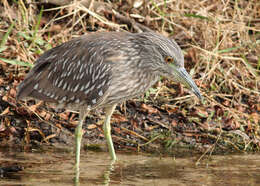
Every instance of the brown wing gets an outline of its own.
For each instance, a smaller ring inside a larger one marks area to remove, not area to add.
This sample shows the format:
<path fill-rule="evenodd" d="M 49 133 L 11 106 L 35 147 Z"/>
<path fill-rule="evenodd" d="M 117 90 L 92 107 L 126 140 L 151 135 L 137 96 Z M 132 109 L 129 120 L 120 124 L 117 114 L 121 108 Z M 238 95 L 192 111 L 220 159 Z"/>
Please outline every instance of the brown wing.
<path fill-rule="evenodd" d="M 110 65 L 104 61 L 101 55 L 99 55 L 99 46 L 94 42 L 92 36 L 83 36 L 65 43 L 46 52 L 37 60 L 35 65 L 22 83 L 18 87 L 17 99 L 21 99 L 25 97 L 31 97 L 49 102 L 62 103 L 79 103 L 91 105 L 95 105 L 99 103 L 102 97 L 106 94 L 111 78 L 111 74 Z"/>

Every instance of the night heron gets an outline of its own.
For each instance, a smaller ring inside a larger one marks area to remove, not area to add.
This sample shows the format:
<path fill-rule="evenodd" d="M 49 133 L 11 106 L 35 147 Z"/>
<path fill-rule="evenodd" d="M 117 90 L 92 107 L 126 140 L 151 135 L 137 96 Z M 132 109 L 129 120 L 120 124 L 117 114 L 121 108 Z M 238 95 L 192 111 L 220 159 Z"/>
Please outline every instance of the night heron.
<path fill-rule="evenodd" d="M 79 170 L 80 150 L 82 135 L 82 126 L 85 118 L 90 110 L 102 107 L 105 109 L 106 116 L 103 127 L 104 133 L 112 160 L 116 160 L 116 156 L 111 136 L 110 120 L 117 103 L 137 96 L 145 92 L 163 76 L 178 81 L 185 85 L 194 92 L 197 97 L 202 98 L 200 91 L 187 72 L 184 67 L 184 58 L 181 50 L 176 42 L 161 35 L 153 32 L 134 33 L 122 32 L 99 32 L 82 36 L 62 44 L 46 52 L 37 60 L 35 65 L 22 83 L 18 87 L 17 99 L 21 99 L 26 97 L 30 97 L 52 103 L 60 107 L 79 111 L 79 123 L 75 131 L 76 143 L 76 169 Z"/>

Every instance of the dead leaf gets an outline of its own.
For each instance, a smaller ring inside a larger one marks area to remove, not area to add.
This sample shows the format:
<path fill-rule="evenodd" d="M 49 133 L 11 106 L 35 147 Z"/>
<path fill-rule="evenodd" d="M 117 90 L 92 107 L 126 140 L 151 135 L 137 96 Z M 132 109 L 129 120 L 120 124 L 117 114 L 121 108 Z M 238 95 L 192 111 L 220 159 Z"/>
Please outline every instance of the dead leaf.
<path fill-rule="evenodd" d="M 74 121 L 75 115 L 76 117 L 76 113 L 72 113 L 70 119 L 70 121 Z"/>
<path fill-rule="evenodd" d="M 38 114 L 43 118 L 46 118 L 44 117 L 48 114 L 47 113 L 46 111 L 42 111 Z"/>
<path fill-rule="evenodd" d="M 172 120 L 171 124 L 173 127 L 177 127 L 177 125 L 178 125 L 176 120 Z"/>
<path fill-rule="evenodd" d="M 0 85 L 3 85 L 5 81 L 4 79 L 0 78 Z"/>
<path fill-rule="evenodd" d="M 257 104 L 256 107 L 258 112 L 260 112 L 260 104 Z"/>
<path fill-rule="evenodd" d="M 0 115 L 2 116 L 8 114 L 10 111 L 9 107 L 7 107 Z"/>
<path fill-rule="evenodd" d="M 75 126 L 77 126 L 79 122 L 75 120 L 74 121 L 70 121 L 70 125 L 71 124 Z"/>
<path fill-rule="evenodd" d="M 152 131 L 152 130 L 160 127 L 157 125 L 153 126 L 146 127 L 147 132 L 148 131 Z"/>
<path fill-rule="evenodd" d="M 6 130 L 5 122 L 2 121 L 0 125 L 0 132 L 2 132 Z"/>
<path fill-rule="evenodd" d="M 188 57 L 191 58 L 192 62 L 196 63 L 197 61 L 197 53 L 195 48 L 190 48 L 188 51 L 186 56 L 184 57 Z"/>
<path fill-rule="evenodd" d="M 219 128 L 214 128 L 212 131 L 217 134 L 220 134 L 222 130 Z"/>
<path fill-rule="evenodd" d="M 124 115 L 118 114 L 113 114 L 113 121 L 117 123 L 124 122 L 128 121 L 126 117 Z"/>
<path fill-rule="evenodd" d="M 121 129 L 119 127 L 115 127 L 113 128 L 116 133 L 120 134 L 121 133 Z"/>
<path fill-rule="evenodd" d="M 245 107 L 242 106 L 242 105 L 239 105 L 235 106 L 236 109 L 241 112 L 245 112 Z"/>
<path fill-rule="evenodd" d="M 18 134 L 18 133 L 15 127 L 11 126 L 9 129 L 12 134 Z"/>
<path fill-rule="evenodd" d="M 155 108 L 151 106 L 147 105 L 143 103 L 142 105 L 141 103 L 141 107 L 142 111 L 146 112 L 150 114 L 153 114 L 158 113 L 158 110 Z"/>
<path fill-rule="evenodd" d="M 210 126 L 208 122 L 203 122 L 205 123 L 199 123 L 199 125 L 200 125 L 202 129 L 209 130 L 210 128 Z"/>
<path fill-rule="evenodd" d="M 57 114 L 60 116 L 58 117 L 64 120 L 69 120 L 68 114 L 65 112 Z"/>
<path fill-rule="evenodd" d="M 247 132 L 251 132 L 252 130 L 252 125 L 250 120 L 248 120 L 247 129 L 246 130 Z"/>
<path fill-rule="evenodd" d="M 60 123 L 56 123 L 55 126 L 60 129 L 62 129 L 62 127 Z"/>
<path fill-rule="evenodd" d="M 133 128 L 138 128 L 138 124 L 136 120 L 132 119 L 131 120 L 131 126 L 135 127 Z"/>
<path fill-rule="evenodd" d="M 240 128 L 240 124 L 233 118 L 227 118 L 229 119 L 225 120 L 225 123 L 224 127 L 228 129 L 235 130 L 239 128 Z"/>
<path fill-rule="evenodd" d="M 104 124 L 104 119 L 101 119 L 97 121 L 96 124 L 96 125 L 100 126 Z"/>
<path fill-rule="evenodd" d="M 193 135 L 195 134 L 191 133 L 184 132 L 183 135 L 190 137 L 195 136 Z"/>
<path fill-rule="evenodd" d="M 232 124 L 232 129 L 235 130 L 240 128 L 240 123 L 235 120 L 234 120 Z"/>
<path fill-rule="evenodd" d="M 230 101 L 226 100 L 222 103 L 222 104 L 228 107 L 230 106 Z"/>
<path fill-rule="evenodd" d="M 56 134 L 52 134 L 48 136 L 43 139 L 43 142 L 44 140 L 47 144 L 48 142 L 48 140 L 52 138 L 56 137 Z"/>
<path fill-rule="evenodd" d="M 2 98 L 2 100 L 8 102 L 8 98 L 7 95 L 4 95 Z"/>
<path fill-rule="evenodd" d="M 48 30 L 48 32 L 60 32 L 62 30 L 62 26 L 60 25 L 56 25 L 58 24 L 54 25 L 53 23 L 53 26 L 52 24 Z"/>
<path fill-rule="evenodd" d="M 195 115 L 200 117 L 203 118 L 207 118 L 208 116 L 208 112 L 203 109 L 205 108 L 196 107 L 195 114 L 194 112 Z"/>
<path fill-rule="evenodd" d="M 205 83 L 203 83 L 205 82 L 200 80 L 196 79 L 198 80 L 194 80 L 197 86 L 201 88 L 205 88 L 204 89 L 208 88 L 209 85 Z"/>
<path fill-rule="evenodd" d="M 9 95 L 14 98 L 16 97 L 16 91 L 13 87 L 12 89 L 11 87 Z"/>
<path fill-rule="evenodd" d="M 41 101 L 36 104 L 35 105 L 31 105 L 29 108 L 30 111 L 35 112 L 36 112 L 37 108 L 44 102 Z"/>
<path fill-rule="evenodd" d="M 165 110 L 169 113 L 168 114 L 176 113 L 178 111 L 178 107 L 176 106 L 174 106 L 174 107 L 166 104 L 165 106 Z"/>
<path fill-rule="evenodd" d="M 224 112 L 222 108 L 220 106 L 216 105 L 215 104 L 214 108 L 216 112 L 216 115 L 219 116 L 223 116 Z"/>
<path fill-rule="evenodd" d="M 46 113 L 46 114 L 44 118 L 46 121 L 50 120 L 51 116 L 51 114 L 47 112 Z"/>
<path fill-rule="evenodd" d="M 258 124 L 259 123 L 259 119 L 260 115 L 258 113 L 254 112 L 255 113 L 250 114 L 251 119 L 253 120 L 255 124 Z"/>
<path fill-rule="evenodd" d="M 97 127 L 98 126 L 94 124 L 90 124 L 86 127 L 90 130 L 93 129 Z"/>
<path fill-rule="evenodd" d="M 183 86 L 179 83 L 178 84 L 179 88 L 179 92 L 180 96 L 184 95 L 184 90 Z"/>
<path fill-rule="evenodd" d="M 28 127 L 27 130 L 29 132 L 37 132 L 41 135 L 43 139 L 45 139 L 45 135 L 41 130 L 36 128 Z"/>

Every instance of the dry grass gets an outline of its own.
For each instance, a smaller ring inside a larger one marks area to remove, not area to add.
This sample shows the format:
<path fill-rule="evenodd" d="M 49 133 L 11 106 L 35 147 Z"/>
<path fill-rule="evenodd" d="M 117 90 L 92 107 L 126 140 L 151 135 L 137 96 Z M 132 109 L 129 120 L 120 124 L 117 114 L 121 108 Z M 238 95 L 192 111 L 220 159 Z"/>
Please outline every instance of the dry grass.
<path fill-rule="evenodd" d="M 194 0 L 176 1 L 178 0 L 158 1 L 154 0 L 148 1 L 137 0 L 133 1 L 112 1 L 105 4 L 101 0 L 97 7 L 94 0 L 88 8 L 78 3 L 61 6 L 31 3 L 27 4 L 21 0 L 16 3 L 5 0 L 0 5 L 0 35 L 2 39 L 0 43 L 0 60 L 3 71 L 1 86 L 10 87 L 5 90 L 10 94 L 9 90 L 16 86 L 28 69 L 23 62 L 33 63 L 41 53 L 54 46 L 90 31 L 101 30 L 121 30 L 138 31 L 132 27 L 121 23 L 115 17 L 103 10 L 113 10 L 167 36 L 175 39 L 181 46 L 185 55 L 186 62 L 185 66 L 191 73 L 206 99 L 203 105 L 197 102 L 185 92 L 177 90 L 166 79 L 159 84 L 159 88 L 153 88 L 149 93 L 148 103 L 158 104 L 160 108 L 169 114 L 169 135 L 160 135 L 160 140 L 164 140 L 168 147 L 176 136 L 171 129 L 175 129 L 174 120 L 184 126 L 187 122 L 199 128 L 200 132 L 187 134 L 187 130 L 182 130 L 183 136 L 195 139 L 197 143 L 211 150 L 217 147 L 225 149 L 230 148 L 245 151 L 254 151 L 259 150 L 260 144 L 260 56 L 260 4 L 259 0 L 243 1 L 232 0 L 220 1 L 210 0 L 206 1 Z M 171 114 L 180 115 L 189 119 L 185 122 L 173 118 Z M 5 100 L 14 106 L 16 102 L 9 97 Z M 44 5 L 42 11 L 40 5 Z M 178 93 L 178 97 L 172 97 Z M 154 98 L 160 101 L 155 102 Z M 6 63 L 17 64 L 10 65 Z M 4 91 L 2 97 L 6 92 Z"/>

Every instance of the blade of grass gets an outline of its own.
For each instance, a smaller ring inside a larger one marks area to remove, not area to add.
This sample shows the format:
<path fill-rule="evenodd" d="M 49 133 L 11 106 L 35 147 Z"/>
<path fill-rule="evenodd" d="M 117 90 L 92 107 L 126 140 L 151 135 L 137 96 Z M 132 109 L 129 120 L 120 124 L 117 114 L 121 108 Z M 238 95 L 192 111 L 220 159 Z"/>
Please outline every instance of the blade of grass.
<path fill-rule="evenodd" d="M 31 41 L 31 36 L 30 36 L 26 33 L 22 32 L 18 32 L 17 35 L 22 37 L 27 40 Z"/>
<path fill-rule="evenodd" d="M 235 47 L 227 48 L 222 50 L 216 51 L 219 53 L 227 53 L 237 49 L 242 48 L 240 46 L 239 47 Z"/>
<path fill-rule="evenodd" d="M 42 6 L 39 14 L 37 18 L 37 20 L 36 25 L 35 25 L 32 39 L 32 43 L 31 46 L 34 46 L 37 34 L 39 27 L 43 12 L 43 6 Z"/>
<path fill-rule="evenodd" d="M 6 63 L 14 65 L 24 66 L 29 67 L 33 67 L 33 64 L 32 64 L 25 62 L 14 60 L 7 59 L 5 58 L 1 58 L 0 56 L 0 60 L 4 61 Z"/>
<path fill-rule="evenodd" d="M 4 47 L 0 47 L 0 53 L 7 49 L 9 47 L 6 46 L 2 46 Z"/>
<path fill-rule="evenodd" d="M 254 74 L 256 78 L 258 75 L 258 74 L 252 65 L 250 64 L 245 56 L 245 55 L 242 54 L 242 58 L 243 58 L 245 63 L 244 63 L 250 71 L 250 72 Z"/>
<path fill-rule="evenodd" d="M 25 6 L 23 1 L 22 0 L 18 0 L 19 10 L 20 14 L 21 12 L 23 23 L 22 24 L 27 25 L 28 25 L 28 16 L 25 15 L 27 15 L 26 12 L 26 6 Z M 21 24 L 21 22 L 19 23 Z"/>
<path fill-rule="evenodd" d="M 188 14 L 184 14 L 183 16 L 188 17 L 199 18 L 200 19 L 209 20 L 209 18 L 204 16 L 193 14 L 186 13 Z"/>
<path fill-rule="evenodd" d="M 165 17 L 165 13 L 158 7 L 156 3 L 152 0 L 152 4 L 156 9 L 162 17 Z"/>
<path fill-rule="evenodd" d="M 3 48 L 7 41 L 8 37 L 10 34 L 14 26 L 15 22 L 12 22 L 11 26 L 9 27 L 7 31 L 4 35 L 0 44 L 0 48 Z"/>

